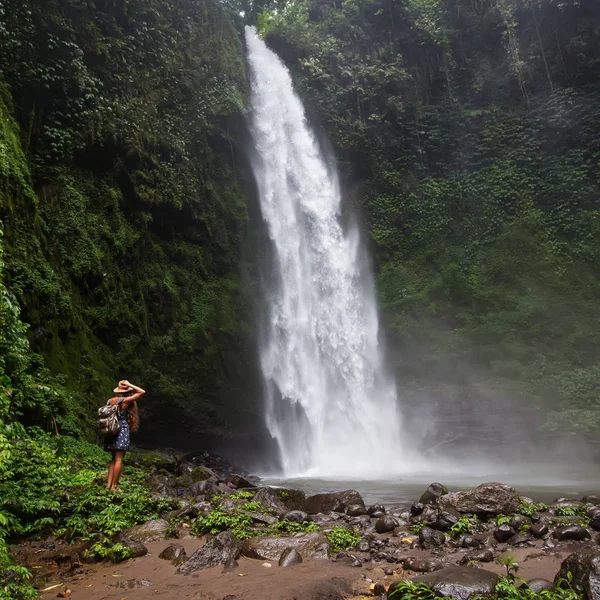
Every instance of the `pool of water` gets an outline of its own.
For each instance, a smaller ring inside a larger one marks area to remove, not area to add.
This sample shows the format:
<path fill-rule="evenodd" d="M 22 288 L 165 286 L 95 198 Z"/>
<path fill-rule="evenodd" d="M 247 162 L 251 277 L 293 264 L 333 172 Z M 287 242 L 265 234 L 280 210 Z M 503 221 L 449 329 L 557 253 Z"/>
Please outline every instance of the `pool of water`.
<path fill-rule="evenodd" d="M 525 472 L 514 468 L 482 470 L 467 473 L 455 472 L 433 471 L 393 477 L 383 480 L 321 478 L 314 476 L 286 478 L 264 477 L 262 482 L 270 485 L 300 489 L 309 494 L 355 489 L 361 494 L 367 505 L 378 503 L 390 507 L 406 507 L 415 502 L 431 482 L 438 481 L 443 484 L 451 491 L 471 488 L 485 482 L 496 481 L 514 486 L 521 495 L 528 496 L 539 502 L 550 502 L 559 497 L 578 499 L 587 494 L 600 495 L 600 468 L 596 465 L 559 466 L 553 465 L 530 465 Z"/>

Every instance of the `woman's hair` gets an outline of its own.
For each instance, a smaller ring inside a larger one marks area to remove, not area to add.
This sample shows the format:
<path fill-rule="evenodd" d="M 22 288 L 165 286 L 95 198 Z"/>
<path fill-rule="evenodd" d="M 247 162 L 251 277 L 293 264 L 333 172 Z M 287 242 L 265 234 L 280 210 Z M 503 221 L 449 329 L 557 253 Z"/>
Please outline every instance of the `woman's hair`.
<path fill-rule="evenodd" d="M 129 406 L 127 413 L 127 419 L 129 426 L 131 432 L 136 433 L 139 428 L 139 413 L 138 409 L 137 402 L 132 402 Z"/>

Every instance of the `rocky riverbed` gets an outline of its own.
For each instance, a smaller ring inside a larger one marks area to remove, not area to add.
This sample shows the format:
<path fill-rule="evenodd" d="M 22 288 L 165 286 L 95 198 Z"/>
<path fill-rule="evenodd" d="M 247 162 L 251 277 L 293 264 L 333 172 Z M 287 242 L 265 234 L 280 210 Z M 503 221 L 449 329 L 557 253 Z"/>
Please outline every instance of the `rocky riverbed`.
<path fill-rule="evenodd" d="M 218 600 L 300 600 L 321 599 L 422 597 L 425 588 L 437 595 L 461 600 L 480 595 L 495 595 L 506 584 L 518 594 L 517 586 L 529 586 L 528 599 L 548 589 L 555 598 L 600 598 L 600 499 L 592 495 L 576 501 L 560 499 L 546 505 L 522 496 L 510 486 L 492 481 L 468 490 L 450 492 L 440 483 L 432 483 L 411 506 L 389 509 L 381 505 L 367 506 L 356 490 L 310 495 L 298 490 L 261 486 L 259 479 L 234 473 L 230 468 L 199 453 L 152 475 L 154 494 L 177 497 L 179 507 L 148 522 L 121 532 L 117 542 L 131 558 L 120 564 L 87 561 L 85 552 L 90 542 L 69 545 L 62 539 L 23 542 L 14 552 L 16 560 L 37 574 L 37 585 L 44 595 L 102 599 L 164 597 L 185 597 Z"/>

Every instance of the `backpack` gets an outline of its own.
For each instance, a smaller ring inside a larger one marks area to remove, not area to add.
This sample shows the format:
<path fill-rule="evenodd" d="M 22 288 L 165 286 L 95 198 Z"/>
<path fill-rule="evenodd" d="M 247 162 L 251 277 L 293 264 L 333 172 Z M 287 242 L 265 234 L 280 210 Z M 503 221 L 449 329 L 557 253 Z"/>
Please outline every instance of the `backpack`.
<path fill-rule="evenodd" d="M 106 405 L 103 406 L 98 409 L 98 427 L 100 435 L 110 436 L 116 435 L 120 429 L 120 425 L 118 421 L 117 412 L 120 404 L 111 405 L 109 400 Z"/>

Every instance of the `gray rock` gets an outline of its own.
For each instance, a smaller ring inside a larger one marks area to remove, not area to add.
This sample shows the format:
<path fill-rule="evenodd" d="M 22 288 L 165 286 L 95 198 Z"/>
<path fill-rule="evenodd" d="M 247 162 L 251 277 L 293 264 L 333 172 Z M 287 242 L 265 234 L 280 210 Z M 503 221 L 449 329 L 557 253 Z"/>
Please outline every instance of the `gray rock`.
<path fill-rule="evenodd" d="M 224 565 L 233 560 L 236 560 L 240 554 L 242 545 L 240 540 L 228 531 L 219 533 L 215 538 L 210 540 L 202 547 L 194 552 L 190 557 L 186 563 L 179 568 L 178 572 L 182 574 L 187 575 L 195 571 L 220 565 Z"/>
<path fill-rule="evenodd" d="M 381 534 L 390 532 L 400 525 L 395 518 L 386 515 L 379 518 L 375 523 L 375 528 L 376 532 Z"/>
<path fill-rule="evenodd" d="M 460 518 L 460 514 L 455 511 L 450 509 L 439 512 L 437 516 L 434 527 L 442 531 L 446 531 L 450 529 L 453 525 L 457 523 Z"/>
<path fill-rule="evenodd" d="M 376 513 L 383 513 L 383 515 L 386 511 L 384 506 L 382 505 L 371 505 L 367 510 L 367 514 L 371 516 L 372 516 Z"/>
<path fill-rule="evenodd" d="M 292 547 L 287 547 L 282 553 L 279 559 L 278 565 L 281 567 L 289 567 L 303 562 L 302 556 L 296 549 Z"/>
<path fill-rule="evenodd" d="M 480 562 L 487 563 L 492 562 L 494 558 L 494 552 L 490 549 L 484 549 L 471 552 L 466 554 L 460 561 L 462 564 L 466 564 L 470 562 Z"/>
<path fill-rule="evenodd" d="M 537 538 L 541 538 L 549 533 L 549 529 L 547 524 L 541 523 L 537 523 L 531 526 L 530 532 L 533 536 Z"/>
<path fill-rule="evenodd" d="M 159 554 L 159 558 L 166 560 L 173 561 L 177 561 L 186 556 L 186 552 L 184 547 L 180 544 L 170 544 Z"/>
<path fill-rule="evenodd" d="M 109 585 L 112 587 L 131 590 L 138 588 L 147 587 L 152 587 L 153 583 L 146 579 L 131 579 L 127 580 L 121 581 Z"/>
<path fill-rule="evenodd" d="M 579 541 L 591 538 L 590 532 L 585 528 L 579 525 L 567 525 L 560 527 L 556 528 L 553 532 L 553 537 L 559 541 L 568 540 L 575 540 Z"/>
<path fill-rule="evenodd" d="M 124 533 L 129 539 L 143 543 L 160 540 L 163 540 L 167 538 L 167 533 L 170 527 L 169 522 L 161 518 L 156 520 L 152 520 L 145 523 L 126 530 Z"/>
<path fill-rule="evenodd" d="M 242 546 L 242 554 L 247 557 L 263 560 L 278 560 L 284 550 L 288 548 L 294 548 L 305 558 L 328 559 L 331 551 L 331 544 L 325 535 L 321 533 L 306 533 L 288 537 L 262 536 L 245 540 Z"/>
<path fill-rule="evenodd" d="M 496 540 L 501 543 L 507 542 L 510 538 L 514 536 L 516 532 L 511 526 L 507 524 L 503 524 L 495 529 L 493 535 Z"/>
<path fill-rule="evenodd" d="M 410 508 L 410 512 L 412 516 L 417 516 L 423 513 L 424 508 L 425 508 L 423 503 L 419 502 L 413 504 Z"/>
<path fill-rule="evenodd" d="M 413 578 L 412 581 L 426 583 L 438 596 L 454 598 L 456 600 L 467 600 L 473 595 L 492 595 L 498 580 L 498 575 L 482 569 L 466 567 L 449 567 L 424 575 Z M 394 582 L 388 590 L 388 596 L 392 595 L 393 591 L 400 582 Z"/>
<path fill-rule="evenodd" d="M 433 482 L 435 483 L 430 484 L 426 491 L 422 494 L 419 500 L 419 503 L 424 505 L 427 504 L 436 504 L 439 498 L 444 495 L 448 493 L 447 488 L 438 482 Z"/>
<path fill-rule="evenodd" d="M 271 510 L 280 517 L 291 511 L 299 510 L 306 511 L 306 498 L 303 491 L 284 488 L 263 487 L 258 490 L 254 497 L 254 500 L 260 502 L 262 505 Z"/>
<path fill-rule="evenodd" d="M 563 582 L 567 580 L 569 573 L 572 575 L 571 585 L 574 589 L 577 585 L 583 588 L 583 598 L 587 600 L 600 600 L 600 552 L 593 549 L 586 549 L 569 555 L 562 563 L 559 571 L 555 577 L 554 582 L 555 587 L 559 588 L 563 586 Z"/>
<path fill-rule="evenodd" d="M 473 489 L 445 494 L 439 497 L 438 502 L 439 506 L 443 509 L 451 508 L 463 514 L 466 513 L 496 515 L 503 514 L 508 515 L 514 513 L 517 509 L 520 502 L 520 498 L 515 489 L 510 486 L 500 483 L 493 482 L 483 484 Z"/>
<path fill-rule="evenodd" d="M 313 518 L 307 513 L 303 511 L 297 510 L 293 510 L 295 511 L 290 511 L 283 516 L 283 518 L 289 521 L 298 523 L 311 522 L 313 521 Z"/>
<path fill-rule="evenodd" d="M 531 527 L 532 523 L 531 519 L 524 515 L 516 514 L 511 519 L 509 523 L 516 531 Z"/>
<path fill-rule="evenodd" d="M 360 552 L 369 552 L 370 548 L 370 543 L 366 540 L 364 539 L 360 541 L 356 547 L 356 549 Z"/>
<path fill-rule="evenodd" d="M 523 583 L 520 587 L 526 587 L 528 588 L 537 594 L 544 590 L 552 591 L 554 590 L 554 586 L 553 582 L 543 578 L 533 578 Z"/>
<path fill-rule="evenodd" d="M 367 515 L 367 510 L 364 505 L 360 504 L 355 504 L 347 506 L 346 510 L 346 514 L 354 517 L 363 515 Z"/>
<path fill-rule="evenodd" d="M 533 541 L 533 536 L 526 534 L 516 534 L 510 538 L 507 542 L 509 545 L 516 546 L 527 544 Z"/>
<path fill-rule="evenodd" d="M 128 536 L 126 531 L 119 533 L 118 541 L 124 546 L 130 549 L 133 553 L 132 557 L 140 557 L 146 555 L 148 551 L 145 545 L 141 542 L 133 539 Z"/>
<path fill-rule="evenodd" d="M 442 560 L 436 559 L 427 559 L 411 557 L 403 560 L 402 563 L 403 569 L 423 573 L 429 573 L 447 567 L 447 566 Z"/>
<path fill-rule="evenodd" d="M 429 527 L 423 527 L 419 533 L 419 539 L 423 548 L 428 549 L 439 547 L 443 545 L 445 541 L 445 536 L 442 532 L 433 529 Z"/>
<path fill-rule="evenodd" d="M 340 512 L 344 512 L 347 506 L 360 504 L 364 506 L 364 502 L 359 493 L 355 490 L 340 491 L 342 492 L 318 494 L 306 498 L 306 509 L 309 514 L 322 513 L 327 513 L 331 511 Z"/>
<path fill-rule="evenodd" d="M 231 474 L 226 477 L 225 482 L 228 485 L 236 489 L 243 488 L 255 488 L 256 486 L 252 483 L 242 476 L 237 474 Z"/>

